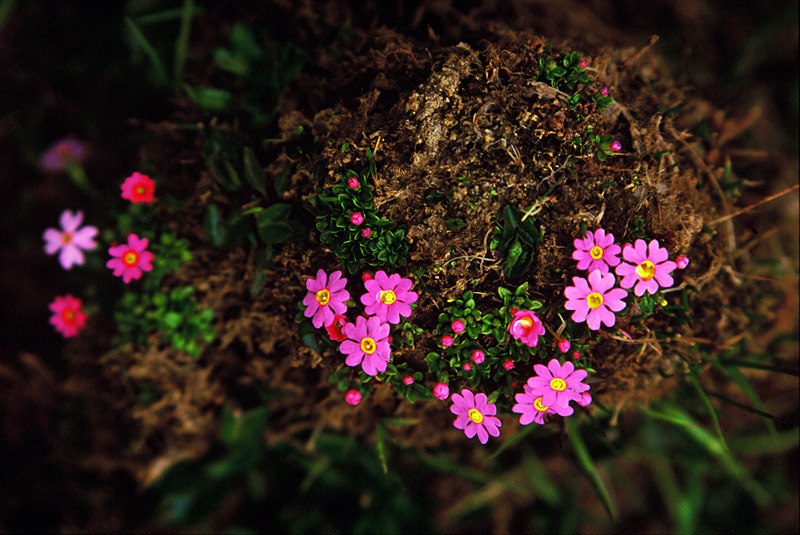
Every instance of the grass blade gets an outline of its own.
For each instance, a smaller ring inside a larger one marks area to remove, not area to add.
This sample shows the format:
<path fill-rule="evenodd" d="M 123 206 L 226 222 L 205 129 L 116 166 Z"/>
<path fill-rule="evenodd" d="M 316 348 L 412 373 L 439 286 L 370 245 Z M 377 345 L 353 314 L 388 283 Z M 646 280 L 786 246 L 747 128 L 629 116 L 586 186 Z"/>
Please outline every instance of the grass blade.
<path fill-rule="evenodd" d="M 586 447 L 579 434 L 578 425 L 572 421 L 573 419 L 567 417 L 566 422 L 569 433 L 569 437 L 576 455 L 578 462 L 592 484 L 598 496 L 603 503 L 611 519 L 617 519 L 617 511 L 605 484 L 600 476 L 594 463 L 590 456 Z"/>
<path fill-rule="evenodd" d="M 194 11 L 193 0 L 184 0 L 181 15 L 181 23 L 178 37 L 175 44 L 174 63 L 173 69 L 174 79 L 173 81 L 175 92 L 180 88 L 183 80 L 192 18 Z"/>
<path fill-rule="evenodd" d="M 710 391 L 706 391 L 706 395 L 713 397 L 722 401 L 730 405 L 745 411 L 764 417 L 768 419 L 774 419 L 774 415 L 771 414 L 765 411 L 760 410 L 745 404 L 738 402 L 720 394 Z"/>
<path fill-rule="evenodd" d="M 771 371 L 778 373 L 800 377 L 800 371 L 761 363 L 757 362 L 732 359 L 730 360 L 723 360 L 722 363 L 728 365 L 744 368 L 748 368 Z"/>
<path fill-rule="evenodd" d="M 695 376 L 694 371 L 690 369 L 689 380 L 700 396 L 712 419 L 713 425 L 720 442 L 725 449 L 728 448 L 715 410 L 711 404 L 704 390 Z"/>
<path fill-rule="evenodd" d="M 714 366 L 725 374 L 729 378 L 737 384 L 742 391 L 750 400 L 757 409 L 766 413 L 768 412 L 764 404 L 756 393 L 749 381 L 739 368 L 732 366 L 728 366 L 715 362 Z M 777 429 L 772 419 L 767 419 L 767 425 L 772 435 L 777 434 Z"/>
<path fill-rule="evenodd" d="M 135 38 L 149 59 L 156 74 L 157 83 L 163 87 L 168 86 L 168 76 L 166 70 L 162 61 L 158 54 L 133 20 L 129 17 L 125 17 L 125 22 Z"/>

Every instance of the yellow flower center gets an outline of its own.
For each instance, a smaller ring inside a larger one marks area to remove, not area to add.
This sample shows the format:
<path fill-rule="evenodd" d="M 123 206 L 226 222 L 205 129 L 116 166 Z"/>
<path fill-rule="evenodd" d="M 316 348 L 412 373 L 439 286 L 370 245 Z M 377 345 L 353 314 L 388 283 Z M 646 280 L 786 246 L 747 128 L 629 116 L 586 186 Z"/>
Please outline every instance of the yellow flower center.
<path fill-rule="evenodd" d="M 475 423 L 478 424 L 482 423 L 483 419 L 483 416 L 481 412 L 476 409 L 470 409 L 468 413 L 469 418 Z"/>
<path fill-rule="evenodd" d="M 377 348 L 375 341 L 372 338 L 366 337 L 361 340 L 360 348 L 363 352 L 367 354 L 371 354 L 375 352 Z"/>
<path fill-rule="evenodd" d="M 650 260 L 646 260 L 638 265 L 635 271 L 637 275 L 641 280 L 646 281 L 653 279 L 655 272 L 655 265 Z"/>
<path fill-rule="evenodd" d="M 590 256 L 594 259 L 596 260 L 602 258 L 603 254 L 603 249 L 599 246 L 595 246 L 590 249 Z"/>
<path fill-rule="evenodd" d="M 134 188 L 134 192 L 138 195 L 140 195 L 140 196 L 145 194 L 146 190 L 144 186 L 140 184 Z"/>
<path fill-rule="evenodd" d="M 316 292 L 315 297 L 319 304 L 322 306 L 326 305 L 330 300 L 330 293 L 328 289 L 323 289 Z"/>
<path fill-rule="evenodd" d="M 63 244 L 67 244 L 71 242 L 72 240 L 72 234 L 69 232 L 63 232 L 61 236 L 61 239 Z"/>
<path fill-rule="evenodd" d="M 534 408 L 539 411 L 542 412 L 546 411 L 550 408 L 549 407 L 543 406 L 542 401 L 543 398 L 540 396 L 535 400 L 534 404 Z"/>
<path fill-rule="evenodd" d="M 563 391 L 566 389 L 567 385 L 565 381 L 563 379 L 559 378 L 555 378 L 550 381 L 550 385 L 553 390 L 559 391 Z"/>
<path fill-rule="evenodd" d="M 396 302 L 396 295 L 393 291 L 389 290 L 385 290 L 380 292 L 380 302 L 384 304 L 390 305 Z"/>
<path fill-rule="evenodd" d="M 602 305 L 604 300 L 603 296 L 596 292 L 591 292 L 587 297 L 587 302 L 588 306 L 592 309 L 596 309 Z"/>
<path fill-rule="evenodd" d="M 66 323 L 71 323 L 74 321 L 75 317 L 75 313 L 73 309 L 67 309 L 63 310 L 61 316 L 62 320 Z"/>
<path fill-rule="evenodd" d="M 138 258 L 138 254 L 133 251 L 129 251 L 123 255 L 122 260 L 125 265 L 130 267 L 136 265 Z"/>
<path fill-rule="evenodd" d="M 525 316 L 523 317 L 518 319 L 516 323 L 521 326 L 526 330 L 528 330 L 532 327 L 533 323 L 533 319 L 529 316 Z"/>

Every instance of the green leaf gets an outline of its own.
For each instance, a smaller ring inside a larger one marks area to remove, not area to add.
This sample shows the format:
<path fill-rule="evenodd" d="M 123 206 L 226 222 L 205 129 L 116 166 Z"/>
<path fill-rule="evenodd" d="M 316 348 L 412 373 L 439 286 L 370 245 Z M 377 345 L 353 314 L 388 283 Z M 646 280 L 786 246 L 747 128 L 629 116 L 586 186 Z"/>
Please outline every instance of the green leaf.
<path fill-rule="evenodd" d="M 264 243 L 270 245 L 280 243 L 287 240 L 293 233 L 291 225 L 285 222 L 267 222 L 258 226 L 258 233 Z"/>
<path fill-rule="evenodd" d="M 188 84 L 184 84 L 184 88 L 187 94 L 199 107 L 205 111 L 217 112 L 226 111 L 231 111 L 235 105 L 231 93 L 225 90 L 211 87 L 193 86 Z"/>
<path fill-rule="evenodd" d="M 180 324 L 182 319 L 181 314 L 174 312 L 169 312 L 163 316 L 162 321 L 163 323 L 168 329 L 173 330 L 177 328 Z"/>
<path fill-rule="evenodd" d="M 388 474 L 388 468 L 385 442 L 388 433 L 387 432 L 384 424 L 380 421 L 379 421 L 376 428 L 376 444 L 378 456 L 381 464 L 382 469 L 385 475 Z"/>
<path fill-rule="evenodd" d="M 460 218 L 454 218 L 452 219 L 447 219 L 445 223 L 448 229 L 457 229 L 462 228 L 466 225 L 465 224 L 464 220 Z"/>
<path fill-rule="evenodd" d="M 292 208 L 288 204 L 280 203 L 276 203 L 263 210 L 258 216 L 258 225 L 265 224 L 269 222 L 279 222 L 287 220 Z"/>
<path fill-rule="evenodd" d="M 212 203 L 208 208 L 204 220 L 204 227 L 206 235 L 213 246 L 221 248 L 225 245 L 227 237 L 227 231 L 222 222 L 218 208 Z"/>
<path fill-rule="evenodd" d="M 168 85 L 168 77 L 166 69 L 161 59 L 158 54 L 133 20 L 129 17 L 125 17 L 125 22 L 147 57 L 148 57 L 156 75 L 157 83 L 164 88 Z"/>
<path fill-rule="evenodd" d="M 617 519 L 617 511 L 605 484 L 599 474 L 579 433 L 578 427 L 573 418 L 566 418 L 566 422 L 569 433 L 569 437 L 579 464 L 590 481 L 600 499 L 603 503 L 611 519 Z"/>
<path fill-rule="evenodd" d="M 174 77 L 173 81 L 175 89 L 179 88 L 183 80 L 192 18 L 194 9 L 192 0 L 184 0 L 181 15 L 181 23 L 178 36 L 176 40 L 173 67 L 173 73 Z"/>
<path fill-rule="evenodd" d="M 245 177 L 250 185 L 257 190 L 264 193 L 265 189 L 266 177 L 264 172 L 254 153 L 253 149 L 249 147 L 245 147 L 243 151 L 243 160 L 245 172 Z"/>
<path fill-rule="evenodd" d="M 274 188 L 278 196 L 282 197 L 284 193 L 288 189 L 290 181 L 290 167 L 287 167 L 276 176 L 274 182 Z"/>

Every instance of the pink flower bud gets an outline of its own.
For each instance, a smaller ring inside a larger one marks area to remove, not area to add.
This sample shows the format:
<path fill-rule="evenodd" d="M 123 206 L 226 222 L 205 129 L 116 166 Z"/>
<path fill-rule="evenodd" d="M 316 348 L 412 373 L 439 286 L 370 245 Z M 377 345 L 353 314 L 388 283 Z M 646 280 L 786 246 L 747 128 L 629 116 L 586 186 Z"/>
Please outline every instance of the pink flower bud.
<path fill-rule="evenodd" d="M 566 353 L 569 351 L 571 344 L 569 340 L 565 338 L 561 338 L 558 342 L 558 346 L 559 348 L 562 353 Z"/>
<path fill-rule="evenodd" d="M 362 224 L 364 220 L 363 215 L 359 212 L 354 212 L 356 213 L 351 214 L 350 219 L 351 223 L 355 225 L 358 225 Z"/>
<path fill-rule="evenodd" d="M 350 177 L 347 182 L 348 186 L 352 189 L 358 189 L 360 185 L 359 180 L 355 177 Z"/>
<path fill-rule="evenodd" d="M 359 404 L 362 398 L 361 394 L 358 390 L 352 389 L 345 394 L 345 401 L 349 404 L 354 406 Z"/>
<path fill-rule="evenodd" d="M 484 363 L 485 355 L 483 351 L 478 349 L 478 350 L 473 351 L 472 355 L 471 356 L 472 361 L 476 364 L 481 364 L 483 361 Z"/>
<path fill-rule="evenodd" d="M 459 320 L 456 320 L 451 323 L 451 327 L 453 331 L 453 332 L 457 334 L 463 332 L 465 328 L 465 325 L 463 321 Z"/>
<path fill-rule="evenodd" d="M 580 63 L 580 67 L 584 68 L 587 67 L 588 64 L 586 60 L 584 58 Z"/>
<path fill-rule="evenodd" d="M 621 142 L 617 140 L 614 140 L 610 145 L 611 150 L 616 152 L 621 150 L 622 146 Z"/>
<path fill-rule="evenodd" d="M 367 228 L 363 228 L 361 232 L 362 237 L 367 238 L 369 238 L 371 234 L 371 229 Z"/>
<path fill-rule="evenodd" d="M 688 266 L 690 261 L 687 257 L 683 256 L 681 256 L 676 259 L 676 262 L 678 269 L 684 269 Z"/>
<path fill-rule="evenodd" d="M 436 398 L 440 400 L 444 400 L 448 398 L 449 394 L 449 388 L 447 384 L 440 382 L 434 386 L 433 393 Z"/>
<path fill-rule="evenodd" d="M 587 392 L 583 392 L 580 398 L 577 402 L 579 406 L 585 407 L 592 403 L 592 396 Z"/>
<path fill-rule="evenodd" d="M 575 351 L 572 356 L 573 359 L 577 360 L 579 359 L 581 354 L 580 353 L 579 351 Z"/>
<path fill-rule="evenodd" d="M 410 385 L 414 383 L 414 379 L 412 376 L 408 375 L 404 377 L 403 381 L 405 385 Z"/>
<path fill-rule="evenodd" d="M 472 369 L 472 365 L 470 363 L 466 363 L 463 365 L 463 369 L 466 371 L 470 371 Z"/>
<path fill-rule="evenodd" d="M 441 342 L 442 346 L 447 347 L 445 348 L 452 346 L 453 342 L 453 340 L 452 336 L 448 335 L 444 335 L 443 337 L 442 335 Z"/>
<path fill-rule="evenodd" d="M 325 327 L 329 335 L 330 339 L 336 341 L 340 342 L 346 340 L 347 336 L 343 334 L 342 330 L 344 326 L 347 322 L 345 317 L 343 315 L 335 314 L 333 323 L 330 325 Z"/>
<path fill-rule="evenodd" d="M 362 281 L 365 282 L 369 280 L 372 280 L 373 277 L 371 273 L 367 272 L 363 272 L 365 273 L 362 273 Z"/>
<path fill-rule="evenodd" d="M 506 360 L 503 364 L 503 365 L 506 370 L 510 370 L 514 368 L 514 363 L 510 360 Z"/>
<path fill-rule="evenodd" d="M 609 88 L 606 86 L 604 86 L 600 93 L 600 94 L 604 96 L 608 95 L 609 91 Z"/>

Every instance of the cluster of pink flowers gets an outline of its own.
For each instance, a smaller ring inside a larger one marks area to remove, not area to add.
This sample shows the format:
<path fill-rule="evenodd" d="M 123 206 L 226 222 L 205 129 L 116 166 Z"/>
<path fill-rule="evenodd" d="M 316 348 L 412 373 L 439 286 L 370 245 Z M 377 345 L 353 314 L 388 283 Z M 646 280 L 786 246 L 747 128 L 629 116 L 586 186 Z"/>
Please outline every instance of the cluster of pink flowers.
<path fill-rule="evenodd" d="M 552 359 L 547 366 L 540 364 L 533 365 L 537 375 L 530 378 L 524 386 L 524 392 L 516 394 L 515 398 L 517 402 L 512 408 L 512 412 L 521 414 L 520 421 L 521 425 L 527 425 L 533 422 L 544 424 L 546 415 L 556 414 L 567 417 L 573 414 L 574 410 L 568 403 L 575 400 L 580 406 L 585 406 L 591 403 L 591 396 L 586 392 L 591 388 L 582 382 L 588 375 L 585 370 L 576 370 L 571 362 L 567 362 L 561 365 L 557 359 Z"/>
<path fill-rule="evenodd" d="M 667 288 L 675 283 L 670 273 L 680 266 L 686 267 L 689 259 L 678 257 L 679 263 L 669 260 L 669 252 L 654 239 L 649 244 L 638 238 L 634 244 L 625 244 L 624 249 L 614 243 L 614 236 L 603 229 L 599 229 L 594 232 L 588 231 L 585 238 L 574 240 L 575 250 L 571 256 L 578 261 L 577 269 L 589 271 L 588 278 L 573 277 L 573 285 L 566 288 L 564 293 L 567 300 L 565 308 L 573 311 L 572 320 L 576 322 L 586 322 L 590 330 L 599 330 L 601 323 L 609 327 L 615 326 L 616 314 L 626 307 L 627 290 L 634 286 L 634 294 L 639 298 L 646 292 L 653 295 L 661 288 Z M 610 270 L 611 266 L 615 268 L 616 275 L 620 277 L 619 288 L 615 288 L 617 280 Z M 622 252 L 622 261 L 618 256 Z"/>
<path fill-rule="evenodd" d="M 49 255 L 58 254 L 58 259 L 63 269 L 70 270 L 74 265 L 82 266 L 85 262 L 85 252 L 97 249 L 98 228 L 91 225 L 82 225 L 84 212 L 64 210 L 59 217 L 60 228 L 46 228 L 42 235 L 45 253 Z M 111 259 L 106 263 L 107 267 L 113 270 L 113 275 L 122 277 L 125 283 L 140 278 L 143 271 L 152 271 L 153 254 L 146 250 L 149 241 L 132 233 L 127 236 L 127 244 L 113 244 L 108 250 Z M 58 332 L 66 338 L 75 336 L 86 324 L 87 314 L 83 311 L 81 300 L 69 295 L 56 297 L 49 306 L 53 314 L 50 321 Z M 45 152 L 39 163 L 45 171 L 62 171 L 70 163 L 80 163 L 86 155 L 86 148 L 83 143 L 71 138 L 67 138 L 56 143 Z M 152 202 L 155 183 L 147 176 L 137 172 L 124 180 L 121 197 L 134 203 Z"/>

